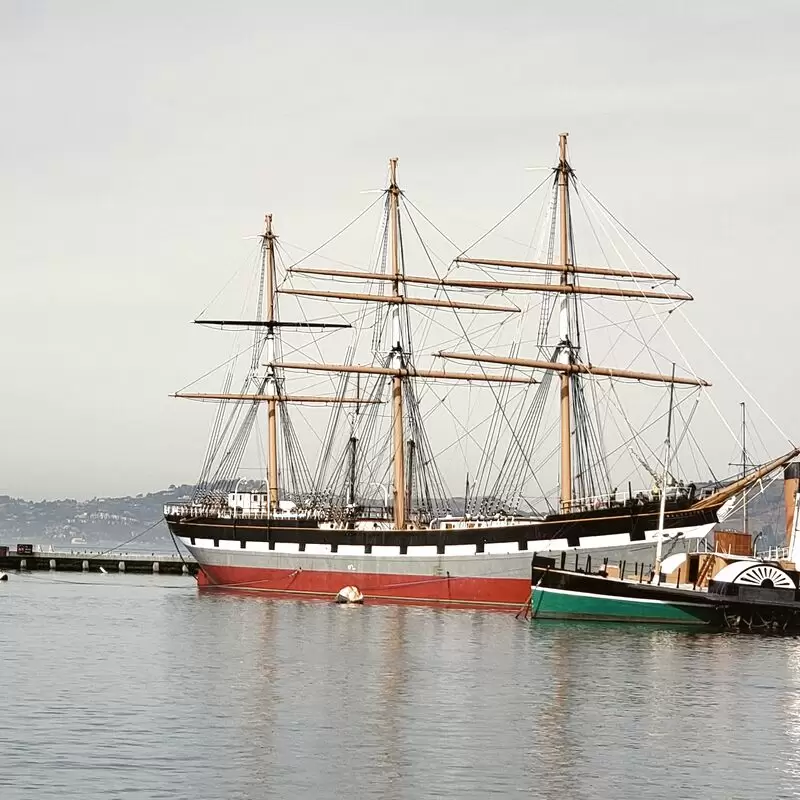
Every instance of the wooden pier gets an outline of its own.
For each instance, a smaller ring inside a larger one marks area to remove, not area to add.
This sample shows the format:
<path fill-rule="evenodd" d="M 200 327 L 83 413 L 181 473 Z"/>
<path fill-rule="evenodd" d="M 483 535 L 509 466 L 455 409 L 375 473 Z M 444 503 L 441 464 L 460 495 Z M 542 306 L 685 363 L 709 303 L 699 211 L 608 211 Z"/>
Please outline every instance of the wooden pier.
<path fill-rule="evenodd" d="M 47 571 L 100 572 L 101 568 L 107 572 L 127 573 L 182 574 L 195 575 L 199 569 L 197 563 L 189 556 L 182 558 L 177 554 L 112 552 L 100 551 L 69 551 L 53 552 L 24 546 L 15 548 L 0 547 L 0 571 Z"/>

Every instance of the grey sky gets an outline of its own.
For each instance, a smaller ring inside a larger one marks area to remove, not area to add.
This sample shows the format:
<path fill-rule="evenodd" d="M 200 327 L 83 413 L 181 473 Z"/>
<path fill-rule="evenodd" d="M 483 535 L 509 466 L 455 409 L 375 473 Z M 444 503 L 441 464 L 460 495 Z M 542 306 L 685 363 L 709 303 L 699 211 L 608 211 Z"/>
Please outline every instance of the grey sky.
<path fill-rule="evenodd" d="M 217 362 L 226 348 L 189 323 L 253 246 L 241 237 L 259 230 L 263 213 L 271 210 L 285 239 L 311 248 L 365 206 L 362 190 L 382 185 L 387 156 L 399 155 L 403 185 L 434 220 L 460 240 L 468 240 L 513 205 L 535 178 L 524 167 L 553 162 L 558 132 L 569 129 L 572 161 L 587 184 L 678 273 L 698 301 L 690 310 L 693 320 L 785 429 L 798 437 L 796 348 L 798 160 L 800 9 L 792 2 L 476 2 L 379 3 L 369 2 L 53 2 L 0 0 L 0 172 L 1 327 L 3 346 L 0 493 L 39 497 L 135 493 L 195 479 L 205 444 L 209 408 L 169 399 L 166 395 Z M 741 396 L 728 396 L 732 415 Z"/>

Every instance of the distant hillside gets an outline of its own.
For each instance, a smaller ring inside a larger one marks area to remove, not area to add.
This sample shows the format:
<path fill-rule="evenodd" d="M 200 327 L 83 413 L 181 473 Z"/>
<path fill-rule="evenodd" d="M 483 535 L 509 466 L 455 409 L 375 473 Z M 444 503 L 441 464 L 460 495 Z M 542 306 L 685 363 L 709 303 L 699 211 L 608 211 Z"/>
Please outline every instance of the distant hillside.
<path fill-rule="evenodd" d="M 748 503 L 748 529 L 754 536 L 761 532 L 762 536 L 757 545 L 760 551 L 768 546 L 783 545 L 785 536 L 785 515 L 782 480 L 777 480 L 765 488 L 764 493 L 756 495 L 754 491 Z M 741 530 L 742 522 L 742 515 L 739 511 L 724 522 L 720 527 Z"/>
<path fill-rule="evenodd" d="M 14 544 L 18 542 L 48 542 L 68 544 L 75 538 L 86 539 L 86 547 L 119 543 L 139 533 L 161 517 L 164 504 L 188 498 L 193 490 L 193 486 L 184 484 L 153 493 L 111 498 L 94 498 L 85 502 L 71 499 L 48 501 L 32 501 L 0 495 L 0 544 Z M 762 531 L 759 548 L 783 543 L 784 531 L 783 483 L 777 480 L 760 495 L 754 496 L 749 505 L 749 529 L 754 535 Z M 159 525 L 137 540 L 140 544 L 171 545 L 170 538 L 165 526 Z M 741 529 L 741 514 L 728 518 L 723 527 L 730 529 Z M 463 498 L 452 498 L 450 505 L 454 513 L 463 513 Z M 243 482 L 243 489 L 251 488 L 248 482 Z"/>
<path fill-rule="evenodd" d="M 137 534 L 162 517 L 164 504 L 190 496 L 193 488 L 189 485 L 173 486 L 163 491 L 153 493 L 111 498 L 94 498 L 85 502 L 69 499 L 46 501 L 32 501 L 0 495 L 0 544 L 49 541 L 55 543 L 70 544 L 73 538 L 84 538 L 87 546 L 121 542 Z M 160 525 L 137 540 L 142 543 L 171 544 L 165 525 Z"/>

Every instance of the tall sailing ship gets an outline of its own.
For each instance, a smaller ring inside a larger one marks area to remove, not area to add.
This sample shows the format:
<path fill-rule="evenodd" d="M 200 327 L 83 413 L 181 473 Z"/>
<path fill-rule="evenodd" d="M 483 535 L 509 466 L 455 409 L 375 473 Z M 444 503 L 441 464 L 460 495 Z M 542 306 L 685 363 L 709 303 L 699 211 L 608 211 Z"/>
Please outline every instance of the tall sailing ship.
<path fill-rule="evenodd" d="M 164 507 L 168 527 L 199 563 L 199 586 L 260 591 L 284 596 L 333 597 L 346 585 L 357 586 L 367 599 L 517 608 L 529 597 L 532 556 L 570 551 L 648 561 L 659 538 L 670 551 L 694 548 L 753 486 L 797 456 L 796 449 L 725 481 L 680 480 L 639 440 L 662 417 L 654 416 L 638 431 L 626 416 L 630 430 L 611 451 L 627 454 L 654 479 L 649 490 L 612 480 L 611 452 L 598 417 L 612 403 L 599 400 L 594 390 L 599 382 L 654 389 L 702 392 L 710 384 L 693 374 L 598 365 L 590 358 L 583 300 L 676 305 L 691 300 L 667 269 L 586 266 L 577 261 L 571 194 L 578 189 L 562 134 L 557 163 L 544 183 L 542 259 L 537 261 L 490 258 L 461 252 L 440 271 L 429 248 L 421 248 L 430 273 L 406 271 L 410 250 L 402 234 L 412 207 L 397 183 L 397 159 L 391 159 L 373 265 L 368 270 L 307 266 L 307 257 L 277 272 L 278 241 L 269 216 L 260 241 L 258 306 L 250 319 L 198 319 L 202 324 L 254 333 L 242 389 L 232 392 L 232 368 L 221 392 L 181 392 L 176 396 L 219 403 L 201 476 L 190 501 Z M 543 462 L 535 453 L 546 439 L 547 400 L 556 400 L 552 427 L 559 478 L 556 497 L 530 500 L 530 485 L 542 486 Z M 309 466 L 309 431 L 296 427 L 295 411 L 321 406 L 331 409 L 320 429 L 317 464 Z M 253 440 L 264 444 L 266 469 L 260 484 L 241 478 L 242 461 Z M 442 314 L 451 346 L 428 353 L 418 342 Z M 471 440 L 478 453 L 472 476 L 442 440 Z M 285 358 L 283 334 L 306 337 L 296 352 L 317 354 L 317 360 Z M 449 425 L 430 424 L 451 394 L 462 393 Z M 349 336 L 339 361 L 322 359 L 322 344 Z M 279 313 L 278 297 L 293 298 L 299 321 L 288 321 Z M 441 461 L 452 479 L 464 477 L 464 496 L 455 503 Z M 331 388 L 324 394 L 295 389 L 310 377 Z M 477 407 L 487 414 L 477 446 L 479 426 L 464 422 Z M 514 316 L 519 319 L 510 342 L 495 334 Z M 325 308 L 324 318 L 305 319 L 307 308 Z M 259 410 L 266 407 L 266 431 L 259 435 Z M 472 388 L 483 390 L 483 400 L 473 402 Z"/>

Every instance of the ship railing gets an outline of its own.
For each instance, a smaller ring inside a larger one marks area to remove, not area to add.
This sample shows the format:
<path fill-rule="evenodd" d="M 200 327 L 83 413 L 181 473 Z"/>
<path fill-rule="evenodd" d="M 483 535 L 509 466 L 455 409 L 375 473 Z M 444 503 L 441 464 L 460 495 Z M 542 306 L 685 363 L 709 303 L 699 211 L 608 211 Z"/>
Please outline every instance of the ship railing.
<path fill-rule="evenodd" d="M 613 492 L 577 498 L 572 499 L 566 503 L 566 511 L 570 512 L 574 512 L 605 509 L 615 507 L 622 507 L 628 499 L 628 495 L 621 492 Z M 645 495 L 641 492 L 634 496 L 634 498 Z"/>
<path fill-rule="evenodd" d="M 248 509 L 242 508 L 233 508 L 222 506 L 196 505 L 171 505 L 164 505 L 164 514 L 168 516 L 176 516 L 184 518 L 199 517 L 225 519 L 274 519 L 279 520 L 314 519 L 322 516 L 318 511 L 291 511 L 272 512 L 267 509 L 261 508 Z"/>
<path fill-rule="evenodd" d="M 568 502 L 566 509 L 570 512 L 597 510 L 624 506 L 631 501 L 641 504 L 660 501 L 661 497 L 661 487 L 653 487 L 649 489 L 630 493 L 619 491 L 588 496 L 574 499 Z M 678 500 L 688 498 L 690 494 L 690 487 L 680 483 L 666 488 L 666 494 L 667 500 Z"/>
<path fill-rule="evenodd" d="M 458 529 L 521 525 L 528 524 L 532 521 L 527 518 L 519 519 L 512 515 L 496 514 L 494 515 L 477 515 L 438 517 L 431 520 L 428 526 L 431 529 Z"/>
<path fill-rule="evenodd" d="M 566 511 L 571 512 L 594 510 L 624 505 L 626 497 L 620 493 L 610 493 L 606 494 L 600 494 L 573 499 L 564 504 Z"/>
<path fill-rule="evenodd" d="M 789 556 L 789 548 L 784 546 L 779 547 L 769 547 L 768 549 L 757 552 L 757 557 L 769 561 L 775 561 L 788 560 Z"/>
<path fill-rule="evenodd" d="M 218 507 L 202 505 L 183 505 L 169 504 L 164 506 L 164 514 L 168 516 L 193 517 L 199 517 L 218 516 L 221 509 Z"/>

